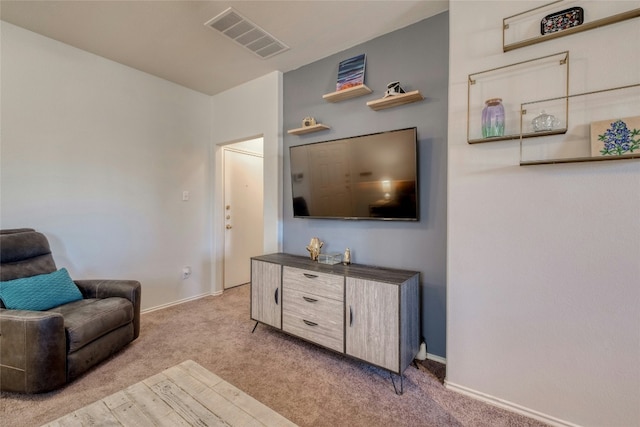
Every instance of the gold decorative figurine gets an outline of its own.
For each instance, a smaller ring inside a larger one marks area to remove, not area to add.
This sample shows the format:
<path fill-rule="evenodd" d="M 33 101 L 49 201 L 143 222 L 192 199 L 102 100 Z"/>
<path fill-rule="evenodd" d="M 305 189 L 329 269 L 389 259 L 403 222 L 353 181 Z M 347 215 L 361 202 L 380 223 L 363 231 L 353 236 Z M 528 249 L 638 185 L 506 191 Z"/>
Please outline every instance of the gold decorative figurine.
<path fill-rule="evenodd" d="M 345 265 L 349 265 L 351 262 L 351 253 L 349 248 L 346 248 L 345 253 L 344 251 L 343 264 Z"/>
<path fill-rule="evenodd" d="M 311 260 L 313 261 L 317 261 L 319 256 L 321 247 L 323 246 L 323 242 L 320 241 L 318 237 L 313 237 L 310 242 L 310 244 L 305 248 L 309 251 Z"/>

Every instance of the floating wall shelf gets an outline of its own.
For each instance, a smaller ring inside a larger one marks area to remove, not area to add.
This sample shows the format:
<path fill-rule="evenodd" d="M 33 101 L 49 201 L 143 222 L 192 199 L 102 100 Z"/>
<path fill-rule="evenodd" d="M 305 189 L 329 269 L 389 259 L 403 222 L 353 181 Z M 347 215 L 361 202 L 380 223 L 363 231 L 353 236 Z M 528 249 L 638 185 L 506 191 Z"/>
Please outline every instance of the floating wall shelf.
<path fill-rule="evenodd" d="M 509 135 L 498 137 L 490 137 L 477 139 L 473 139 L 468 141 L 469 144 L 474 144 L 490 142 L 503 141 L 517 139 L 521 137 L 524 138 L 530 138 L 546 136 L 563 134 L 567 132 L 567 128 L 560 128 L 558 129 L 554 129 L 550 131 L 546 131 L 525 133 L 521 135 Z"/>
<path fill-rule="evenodd" d="M 316 124 L 316 125 L 299 128 L 288 130 L 289 135 L 290 134 L 297 135 L 301 135 L 316 132 L 330 129 L 330 127 L 326 125 L 322 124 Z"/>
<path fill-rule="evenodd" d="M 521 110 L 520 166 L 549 164 L 605 161 L 614 160 L 640 159 L 640 150 L 619 155 L 601 155 L 597 135 L 592 134 L 593 122 L 611 122 L 621 119 L 640 117 L 640 83 L 630 85 L 536 101 L 522 103 Z M 568 126 L 563 135 L 546 132 L 535 139 L 528 139 L 527 134 L 531 132 L 531 116 L 543 109 L 548 112 L 563 111 L 567 107 L 569 112 Z"/>
<path fill-rule="evenodd" d="M 569 79 L 569 51 L 559 53 L 495 68 L 468 75 L 468 82 L 467 142 L 473 144 L 544 136 L 547 132 L 525 132 L 523 136 L 520 127 L 520 109 L 523 102 L 534 99 L 559 97 L 568 95 Z M 482 111 L 486 100 L 492 98 L 501 98 L 505 109 L 505 131 L 503 136 L 483 138 L 481 128 Z M 565 103 L 564 107 L 556 105 L 554 111 L 546 111 L 561 120 L 552 133 L 564 133 L 566 127 L 568 110 Z M 534 114 L 540 114 L 540 109 Z"/>
<path fill-rule="evenodd" d="M 503 51 L 506 52 L 527 46 L 570 35 L 634 18 L 640 17 L 640 8 L 629 9 L 629 5 L 633 5 L 634 2 L 608 2 L 600 8 L 592 3 L 585 1 L 578 1 L 566 2 L 559 0 L 503 19 Z M 540 32 L 540 21 L 545 15 L 565 9 L 570 6 L 583 5 L 586 17 L 590 16 L 591 20 L 575 27 L 543 35 Z"/>
<path fill-rule="evenodd" d="M 417 89 L 414 91 L 408 92 L 403 94 L 390 96 L 376 100 L 371 101 L 367 102 L 367 106 L 368 106 L 375 111 L 381 110 L 398 106 L 423 100 L 424 98 Z"/>
<path fill-rule="evenodd" d="M 640 153 L 634 153 L 636 154 L 625 155 L 614 157 L 577 157 L 573 158 L 553 159 L 546 160 L 524 161 L 520 161 L 520 166 L 527 166 L 536 165 L 551 164 L 574 163 L 584 162 L 605 161 L 621 160 L 638 159 L 640 158 Z"/>
<path fill-rule="evenodd" d="M 365 85 L 364 84 L 356 86 L 323 95 L 323 99 L 329 102 L 339 102 L 344 100 L 361 96 L 372 93 L 372 90 Z"/>

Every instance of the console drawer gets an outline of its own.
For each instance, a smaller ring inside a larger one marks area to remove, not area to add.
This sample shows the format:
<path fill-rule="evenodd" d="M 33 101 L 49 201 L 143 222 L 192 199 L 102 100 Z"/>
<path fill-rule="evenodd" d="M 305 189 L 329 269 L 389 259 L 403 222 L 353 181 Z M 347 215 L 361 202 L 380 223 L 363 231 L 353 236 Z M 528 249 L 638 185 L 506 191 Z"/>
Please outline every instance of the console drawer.
<path fill-rule="evenodd" d="M 338 330 L 335 325 L 325 321 L 316 322 L 304 317 L 297 313 L 288 311 L 283 313 L 283 331 L 336 351 L 344 352 L 344 336 L 342 328 Z"/>
<path fill-rule="evenodd" d="M 328 328 L 337 334 L 342 333 L 344 322 L 344 306 L 343 302 L 292 289 L 288 289 L 283 292 L 283 312 L 288 313 L 313 322 L 325 325 L 323 328 Z"/>
<path fill-rule="evenodd" d="M 344 301 L 344 277 L 336 275 L 318 272 L 285 266 L 283 269 L 283 290 L 296 290 L 313 294 L 319 296 L 340 301 Z"/>

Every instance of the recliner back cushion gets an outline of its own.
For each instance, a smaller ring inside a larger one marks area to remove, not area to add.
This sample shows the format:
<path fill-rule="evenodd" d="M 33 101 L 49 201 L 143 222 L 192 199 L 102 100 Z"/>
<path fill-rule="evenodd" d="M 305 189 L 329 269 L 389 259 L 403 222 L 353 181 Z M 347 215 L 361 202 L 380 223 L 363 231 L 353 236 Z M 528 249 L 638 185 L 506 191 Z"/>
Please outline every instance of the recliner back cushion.
<path fill-rule="evenodd" d="M 49 273 L 56 271 L 56 266 L 53 259 L 47 238 L 42 234 L 38 232 L 28 230 L 24 231 L 20 230 L 4 230 L 0 235 L 0 281 L 6 281 L 26 277 Z"/>
<path fill-rule="evenodd" d="M 37 310 L 35 311 L 47 310 L 57 306 L 82 299 L 83 297 L 80 291 L 70 277 L 66 269 L 64 268 L 60 270 L 52 273 L 0 282 L 0 298 L 7 309 L 28 310 Z"/>

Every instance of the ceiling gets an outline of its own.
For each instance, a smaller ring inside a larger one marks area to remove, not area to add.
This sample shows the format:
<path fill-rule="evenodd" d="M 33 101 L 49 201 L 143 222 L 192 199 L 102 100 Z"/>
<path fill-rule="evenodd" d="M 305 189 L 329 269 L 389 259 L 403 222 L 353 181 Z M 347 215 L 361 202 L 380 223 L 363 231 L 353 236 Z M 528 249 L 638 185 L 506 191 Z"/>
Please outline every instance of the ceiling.
<path fill-rule="evenodd" d="M 448 1 L 425 0 L 419 1 L 218 1 L 60 1 L 16 1 L 0 0 L 0 18 L 10 23 L 139 70 L 165 79 L 206 94 L 213 95 L 277 70 L 285 73 L 376 37 L 430 17 L 448 9 Z M 265 60 L 204 24 L 230 7 L 291 48 Z"/>

